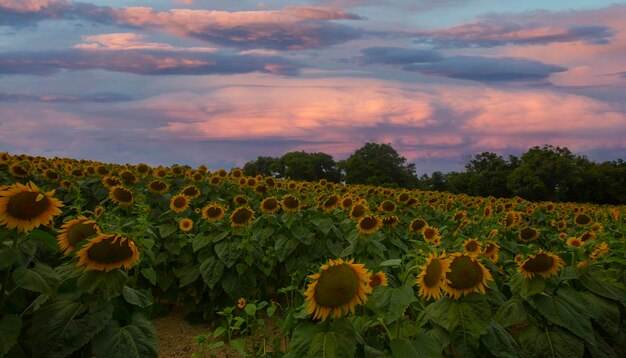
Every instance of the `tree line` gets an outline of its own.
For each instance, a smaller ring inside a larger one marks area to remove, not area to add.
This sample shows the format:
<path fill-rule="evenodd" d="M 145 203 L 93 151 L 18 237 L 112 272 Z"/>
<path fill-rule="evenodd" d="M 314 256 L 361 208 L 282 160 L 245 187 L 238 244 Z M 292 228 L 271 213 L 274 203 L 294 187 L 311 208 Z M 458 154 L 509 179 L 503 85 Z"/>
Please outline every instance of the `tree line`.
<path fill-rule="evenodd" d="M 519 156 L 510 155 L 506 158 L 491 152 L 483 152 L 465 160 L 464 171 L 445 173 L 439 171 L 417 177 L 415 163 L 409 163 L 389 144 L 367 143 L 344 160 L 335 161 L 332 156 L 322 152 L 308 153 L 303 151 L 289 152 L 280 157 L 260 156 L 244 165 L 243 170 L 246 175 L 259 175 L 310 181 L 326 180 L 332 182 L 344 182 L 348 184 L 363 184 L 450 192 L 481 196 L 510 197 L 516 196 L 535 201 L 574 202 L 586 202 L 602 204 L 626 204 L 626 163 L 621 159 L 599 163 L 588 160 L 585 156 L 576 155 L 567 148 L 549 145 L 533 147 Z"/>

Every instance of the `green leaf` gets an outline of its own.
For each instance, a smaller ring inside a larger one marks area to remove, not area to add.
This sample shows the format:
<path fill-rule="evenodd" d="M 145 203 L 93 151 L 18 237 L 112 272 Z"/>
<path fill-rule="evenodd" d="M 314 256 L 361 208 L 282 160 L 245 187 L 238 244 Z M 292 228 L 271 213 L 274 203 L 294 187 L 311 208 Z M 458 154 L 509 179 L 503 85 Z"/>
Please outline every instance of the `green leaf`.
<path fill-rule="evenodd" d="M 239 241 L 231 241 L 229 240 L 220 242 L 215 245 L 215 251 L 218 257 L 224 264 L 226 268 L 230 268 L 236 263 L 240 256 L 242 252 L 239 248 Z"/>
<path fill-rule="evenodd" d="M 504 327 L 508 327 L 526 319 L 526 311 L 522 301 L 518 299 L 513 298 L 500 305 L 495 315 L 495 321 Z"/>
<path fill-rule="evenodd" d="M 579 296 L 584 303 L 586 311 L 589 315 L 596 323 L 610 334 L 613 335 L 617 334 L 620 330 L 620 310 L 617 304 L 613 301 L 600 297 L 593 293 L 589 292 L 578 292 Z"/>
<path fill-rule="evenodd" d="M 544 294 L 534 296 L 533 302 L 536 308 L 543 316 L 551 322 L 569 330 L 576 335 L 594 345 L 593 328 L 588 317 L 584 316 L 573 306 L 563 299 Z"/>
<path fill-rule="evenodd" d="M 315 218 L 310 221 L 313 225 L 317 227 L 322 233 L 327 234 L 329 233 L 334 226 L 333 221 L 328 218 Z"/>
<path fill-rule="evenodd" d="M 113 307 L 109 301 L 101 300 L 92 300 L 87 303 L 76 302 L 73 297 L 66 297 L 56 300 L 45 306 L 35 313 L 33 321 L 38 323 L 32 326 L 33 343 L 32 344 L 34 356 L 57 357 L 65 357 L 80 349 L 93 339 L 108 323 L 112 319 Z"/>
<path fill-rule="evenodd" d="M 117 358 L 133 358 L 158 357 L 158 344 L 156 331 L 151 321 L 146 318 L 141 314 L 136 312 L 132 315 L 131 322 L 126 326 L 120 327 L 118 321 L 111 321 L 107 326 L 94 340 L 92 346 L 94 355 L 98 357 Z"/>
<path fill-rule="evenodd" d="M 587 349 L 593 358 L 618 358 L 618 356 L 609 344 L 595 331 L 595 338 L 596 344 L 592 345 L 585 341 L 586 350 Z"/>
<path fill-rule="evenodd" d="M 55 252 L 59 251 L 59 249 L 56 237 L 49 233 L 45 231 L 37 229 L 33 229 L 29 234 L 29 237 L 35 240 L 40 241 L 53 251 Z"/>
<path fill-rule="evenodd" d="M 179 287 L 183 287 L 195 282 L 200 275 L 200 273 L 197 266 L 186 265 L 179 270 L 175 270 L 175 273 L 179 279 Z"/>
<path fill-rule="evenodd" d="M 470 337 L 477 338 L 486 333 L 491 319 L 491 310 L 488 302 L 485 296 L 478 293 L 471 293 L 460 300 L 456 301 L 447 296 L 440 299 L 431 304 L 426 307 L 426 313 L 429 319 L 445 328 L 450 332 L 454 331 L 458 329 L 466 340 Z"/>
<path fill-rule="evenodd" d="M 385 323 L 388 324 L 395 321 L 401 317 L 410 304 L 417 301 L 417 299 L 414 293 L 412 286 L 407 285 L 396 288 L 381 286 L 376 289 L 373 294 L 373 298 L 375 301 L 375 306 L 377 311 L 384 316 Z"/>
<path fill-rule="evenodd" d="M 45 294 L 49 296 L 54 296 L 56 288 L 60 280 L 60 276 L 53 269 L 46 265 L 38 262 L 35 267 L 31 269 L 21 266 L 15 269 L 12 276 L 17 286 L 29 290 Z"/>
<path fill-rule="evenodd" d="M 247 304 L 244 308 L 244 312 L 245 311 L 247 315 L 254 317 L 256 314 L 256 310 L 257 308 L 255 304 L 249 303 L 251 304 Z"/>
<path fill-rule="evenodd" d="M 298 246 L 298 242 L 280 233 L 277 238 L 275 244 L 275 252 L 278 258 L 279 262 L 285 261 L 289 256 Z"/>
<path fill-rule="evenodd" d="M 384 267 L 400 267 L 401 265 L 402 259 L 392 259 L 388 260 L 382 262 L 377 266 Z"/>
<path fill-rule="evenodd" d="M 353 357 L 356 350 L 356 334 L 351 324 L 345 319 L 340 319 L 333 323 L 330 330 L 326 332 L 321 332 L 316 334 L 311 343 L 307 356 L 311 358 L 318 358 Z"/>
<path fill-rule="evenodd" d="M 16 249 L 11 247 L 7 247 L 9 248 L 2 249 L 0 252 L 0 270 L 4 270 L 4 269 L 13 265 L 13 263 L 17 262 L 19 258 L 19 250 Z"/>
<path fill-rule="evenodd" d="M 2 357 L 8 353 L 13 346 L 17 343 L 20 333 L 22 326 L 22 321 L 20 317 L 16 315 L 7 315 L 0 319 L 0 357 Z"/>
<path fill-rule="evenodd" d="M 241 357 L 244 357 L 248 355 L 245 348 L 245 340 L 242 338 L 237 338 L 239 339 L 235 339 L 231 340 L 229 344 L 238 352 Z"/>
<path fill-rule="evenodd" d="M 546 282 L 544 278 L 540 276 L 536 276 L 529 280 L 527 279 L 523 279 L 521 290 L 521 296 L 525 298 L 529 298 L 535 295 L 544 291 L 546 286 Z"/>
<path fill-rule="evenodd" d="M 121 294 L 123 287 L 128 279 L 126 272 L 121 270 L 116 270 L 105 272 L 92 270 L 83 273 L 78 279 L 77 286 L 83 291 L 92 294 L 99 289 L 103 291 L 105 295 L 111 298 Z"/>
<path fill-rule="evenodd" d="M 142 268 L 140 271 L 143 276 L 147 279 L 149 280 L 149 281 L 153 286 L 156 285 L 157 281 L 157 275 L 155 270 L 151 267 L 145 267 L 147 268 Z"/>
<path fill-rule="evenodd" d="M 530 345 L 526 347 L 533 350 L 533 356 L 540 357 L 573 358 L 583 357 L 584 351 L 584 342 L 577 338 L 557 328 L 555 331 L 547 331 L 539 335 L 535 341 Z"/>
<path fill-rule="evenodd" d="M 305 321 L 301 321 L 296 326 L 293 332 L 285 358 L 298 358 L 306 356 L 312 341 L 315 336 L 322 331 L 321 325 L 316 325 Z"/>
<path fill-rule="evenodd" d="M 420 349 L 410 341 L 404 338 L 395 338 L 390 341 L 390 346 L 393 357 L 398 358 L 414 358 L 419 356 Z M 436 357 L 440 355 L 434 356 Z"/>
<path fill-rule="evenodd" d="M 581 284 L 590 291 L 600 296 L 615 300 L 623 300 L 623 296 L 620 290 L 613 285 L 607 283 L 608 280 L 601 274 L 590 275 L 592 274 L 583 274 L 580 279 Z M 602 276 L 604 277 L 595 277 L 597 276 Z"/>
<path fill-rule="evenodd" d="M 144 308 L 151 306 L 153 303 L 153 298 L 151 293 L 148 289 L 136 290 L 128 286 L 124 286 L 122 293 L 124 298 L 128 303 Z"/>
<path fill-rule="evenodd" d="M 200 233 L 196 236 L 192 242 L 192 246 L 194 253 L 205 247 L 211 243 L 216 243 L 221 241 L 230 235 L 230 230 L 225 231 L 217 232 L 209 234 L 204 233 Z"/>
<path fill-rule="evenodd" d="M 390 341 L 391 350 L 393 357 L 403 358 L 401 357 L 412 358 L 436 358 L 441 357 L 441 346 L 436 340 L 427 334 L 422 332 L 418 332 L 414 340 L 410 340 L 403 338 L 395 338 Z"/>
<path fill-rule="evenodd" d="M 212 256 L 202 262 L 199 268 L 201 274 L 204 282 L 210 289 L 214 288 L 221 278 L 224 272 L 225 266 L 222 262 L 215 257 Z"/>
<path fill-rule="evenodd" d="M 581 274 L 579 270 L 574 266 L 567 266 L 562 268 L 559 274 L 559 278 L 562 280 L 568 280 L 577 279 L 579 278 Z"/>
<path fill-rule="evenodd" d="M 301 242 L 306 245 L 310 245 L 311 244 L 314 237 L 314 233 L 312 232 L 307 228 L 301 225 L 294 225 L 290 230 L 291 234 L 297 239 Z"/>
<path fill-rule="evenodd" d="M 178 230 L 178 226 L 173 224 L 163 224 L 158 226 L 159 233 L 161 237 L 162 238 L 166 238 Z"/>
<path fill-rule="evenodd" d="M 487 334 L 481 336 L 481 341 L 491 355 L 500 358 L 515 358 L 523 356 L 523 352 L 520 346 L 510 334 L 499 323 L 492 321 L 488 328 Z"/>

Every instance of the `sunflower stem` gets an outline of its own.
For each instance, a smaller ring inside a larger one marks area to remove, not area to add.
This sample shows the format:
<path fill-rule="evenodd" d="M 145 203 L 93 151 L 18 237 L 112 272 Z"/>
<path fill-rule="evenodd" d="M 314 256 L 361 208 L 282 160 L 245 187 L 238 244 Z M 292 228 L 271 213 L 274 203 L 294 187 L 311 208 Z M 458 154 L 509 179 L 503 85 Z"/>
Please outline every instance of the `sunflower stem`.
<path fill-rule="evenodd" d="M 1 314 L 3 309 L 7 298 L 10 294 L 5 295 L 6 290 L 8 285 L 12 270 L 13 265 L 11 265 L 5 269 L 4 274 L 2 281 L 2 286 L 0 289 L 0 312 Z M 19 238 L 20 234 L 16 234 L 13 240 L 12 249 L 16 249 L 18 245 Z"/>

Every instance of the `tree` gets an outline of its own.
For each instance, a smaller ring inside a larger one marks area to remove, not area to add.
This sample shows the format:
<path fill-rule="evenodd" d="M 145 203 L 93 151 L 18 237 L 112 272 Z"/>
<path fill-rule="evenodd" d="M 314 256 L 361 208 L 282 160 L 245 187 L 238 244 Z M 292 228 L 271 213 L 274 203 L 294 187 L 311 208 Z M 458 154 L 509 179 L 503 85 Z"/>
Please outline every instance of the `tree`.
<path fill-rule="evenodd" d="M 484 152 L 474 156 L 474 158 L 467 161 L 465 167 L 468 174 L 469 188 L 468 194 L 484 196 L 511 197 L 511 192 L 507 186 L 507 178 L 517 164 L 515 160 L 507 162 L 503 157 L 491 152 Z"/>
<path fill-rule="evenodd" d="M 417 177 L 414 163 L 406 164 L 407 159 L 399 155 L 395 149 L 389 144 L 366 143 L 364 146 L 358 149 L 348 158 L 344 161 L 340 163 L 340 168 L 344 170 L 346 183 L 351 184 L 386 185 L 394 185 L 411 188 L 415 187 L 417 183 Z"/>
<path fill-rule="evenodd" d="M 281 176 L 295 180 L 317 181 L 323 179 L 333 182 L 339 182 L 342 178 L 342 174 L 337 164 L 330 155 L 322 152 L 314 153 L 307 153 L 303 151 L 288 152 L 282 156 L 279 161 L 282 172 Z"/>
<path fill-rule="evenodd" d="M 266 156 L 259 156 L 257 160 L 248 162 L 244 165 L 243 170 L 244 174 L 248 176 L 254 176 L 258 175 L 267 176 L 278 176 L 280 173 L 280 167 L 279 158 L 277 158 Z"/>

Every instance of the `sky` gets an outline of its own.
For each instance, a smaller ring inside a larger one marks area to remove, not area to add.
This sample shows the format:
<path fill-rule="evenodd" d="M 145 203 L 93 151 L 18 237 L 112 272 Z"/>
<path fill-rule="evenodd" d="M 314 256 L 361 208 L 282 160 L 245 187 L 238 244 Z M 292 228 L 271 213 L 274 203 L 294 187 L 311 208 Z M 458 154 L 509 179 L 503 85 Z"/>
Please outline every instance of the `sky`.
<path fill-rule="evenodd" d="M 464 160 L 484 151 L 516 156 L 534 146 L 563 146 L 596 162 L 626 158 L 626 20 L 626 2 L 593 0 L 307 0 L 293 1 L 205 0 L 0 0 L 0 152 L 97 160 L 101 162 L 206 165 L 211 169 L 239 167 L 261 155 L 278 157 L 289 151 L 324 152 L 341 161 L 368 142 L 388 143 L 417 167 L 418 174 L 463 170 Z"/>

